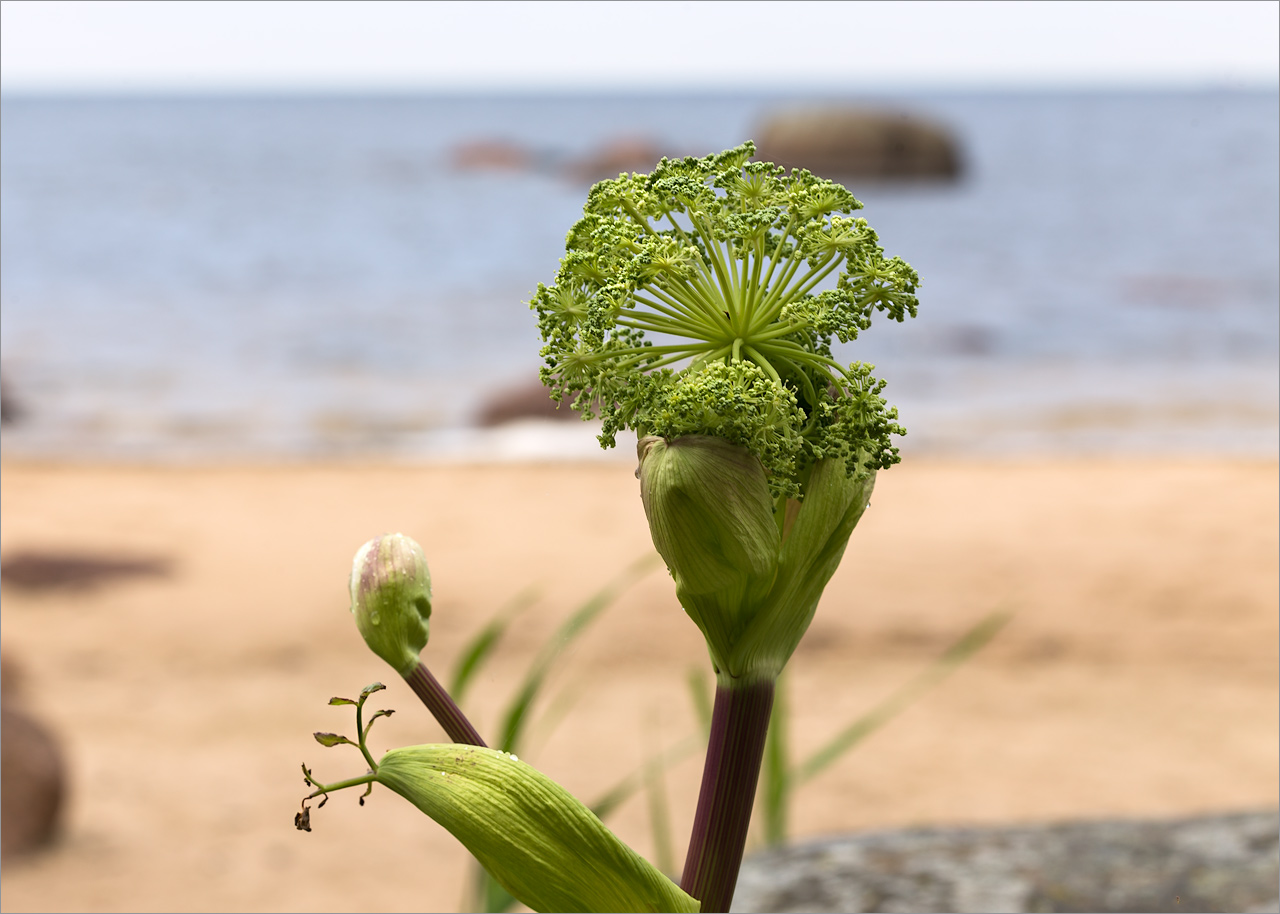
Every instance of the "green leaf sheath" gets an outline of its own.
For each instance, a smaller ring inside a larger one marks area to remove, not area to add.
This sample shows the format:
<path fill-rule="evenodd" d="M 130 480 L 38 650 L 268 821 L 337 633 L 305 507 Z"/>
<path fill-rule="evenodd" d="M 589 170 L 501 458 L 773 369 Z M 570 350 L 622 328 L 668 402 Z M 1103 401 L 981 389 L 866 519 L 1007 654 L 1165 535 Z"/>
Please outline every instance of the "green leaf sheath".
<path fill-rule="evenodd" d="M 778 676 L 809 626 L 825 586 L 837 568 L 853 529 L 869 504 L 876 473 L 849 476 L 840 461 L 824 459 L 813 464 L 805 475 L 806 500 L 778 505 L 771 499 L 763 466 L 753 453 L 722 438 L 693 435 L 669 440 L 651 436 L 638 441 L 640 491 L 653 541 L 673 576 L 679 602 L 704 635 L 715 669 L 733 679 Z"/>
<path fill-rule="evenodd" d="M 405 798 L 453 834 L 514 897 L 536 911 L 580 912 L 597 911 L 699 911 L 698 903 L 616 837 L 591 811 L 548 777 L 504 751 L 455 745 L 425 745 L 389 751 L 379 763 L 376 780 Z"/>

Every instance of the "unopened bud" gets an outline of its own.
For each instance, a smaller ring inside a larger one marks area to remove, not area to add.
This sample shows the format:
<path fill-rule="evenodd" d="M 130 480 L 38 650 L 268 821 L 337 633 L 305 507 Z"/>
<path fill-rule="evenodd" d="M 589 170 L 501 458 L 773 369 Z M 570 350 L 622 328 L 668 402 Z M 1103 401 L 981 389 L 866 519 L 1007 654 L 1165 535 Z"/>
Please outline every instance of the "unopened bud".
<path fill-rule="evenodd" d="M 424 552 L 417 542 L 399 533 L 374 538 L 363 545 L 354 558 L 350 581 L 351 609 L 360 632 L 370 649 L 405 677 L 412 673 L 428 640 L 431 608 L 431 583 Z"/>

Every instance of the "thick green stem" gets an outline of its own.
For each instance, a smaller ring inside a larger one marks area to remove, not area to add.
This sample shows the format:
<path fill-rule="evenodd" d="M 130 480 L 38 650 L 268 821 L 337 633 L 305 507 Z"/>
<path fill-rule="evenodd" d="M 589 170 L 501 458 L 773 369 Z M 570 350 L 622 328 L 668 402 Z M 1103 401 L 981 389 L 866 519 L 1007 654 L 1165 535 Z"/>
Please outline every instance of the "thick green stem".
<path fill-rule="evenodd" d="M 774 694 L 774 683 L 770 678 L 740 682 L 721 680 L 717 686 L 711 729 L 701 788 L 681 888 L 701 902 L 702 912 L 727 912 L 733 897 L 745 845 L 767 735 Z"/>

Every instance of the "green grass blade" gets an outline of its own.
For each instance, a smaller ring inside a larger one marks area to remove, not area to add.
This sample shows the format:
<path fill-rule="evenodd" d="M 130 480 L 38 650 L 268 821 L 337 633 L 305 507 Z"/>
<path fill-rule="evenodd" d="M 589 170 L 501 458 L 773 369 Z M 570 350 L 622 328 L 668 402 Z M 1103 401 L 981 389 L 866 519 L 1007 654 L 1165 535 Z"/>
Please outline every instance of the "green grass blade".
<path fill-rule="evenodd" d="M 588 806 L 596 816 L 603 820 L 644 786 L 646 766 L 642 766 L 625 777 L 603 794 L 593 803 Z M 692 734 L 677 743 L 660 756 L 659 762 L 664 768 L 676 764 L 706 745 L 706 737 L 701 734 Z"/>
<path fill-rule="evenodd" d="M 532 585 L 517 593 L 465 647 L 455 668 L 447 690 L 456 703 L 460 704 L 475 675 L 479 673 L 485 663 L 504 635 L 511 622 L 522 612 L 535 602 L 538 596 L 538 588 Z"/>
<path fill-rule="evenodd" d="M 660 757 L 659 764 L 664 768 L 676 764 L 706 745 L 709 733 L 712 714 L 711 694 L 712 690 L 705 669 L 699 665 L 689 668 L 686 681 L 699 726 L 699 733 L 689 736 L 669 749 Z M 624 778 L 603 794 L 590 807 L 599 818 L 604 819 L 644 786 L 645 770 L 643 766 Z"/>
<path fill-rule="evenodd" d="M 504 914 L 514 908 L 518 900 L 484 869 L 479 867 L 484 879 L 484 911 L 488 914 Z"/>
<path fill-rule="evenodd" d="M 712 696 L 713 688 L 709 682 L 705 668 L 701 666 L 690 667 L 686 680 L 694 710 L 702 732 L 709 735 L 712 716 Z"/>
<path fill-rule="evenodd" d="M 968 631 L 949 648 L 940 658 L 878 705 L 837 734 L 828 743 L 795 769 L 790 779 L 792 788 L 811 779 L 876 730 L 907 708 L 924 693 L 937 684 L 989 642 L 1012 619 L 1012 612 L 1000 611 L 989 615 Z"/>
<path fill-rule="evenodd" d="M 528 713 L 556 659 L 628 587 L 660 563 L 660 557 L 655 553 L 645 556 L 632 564 L 564 621 L 539 652 L 530 666 L 525 679 L 505 715 L 499 745 L 503 751 L 516 751 L 528 717 Z"/>
<path fill-rule="evenodd" d="M 488 914 L 504 914 L 512 909 L 518 902 L 473 856 L 469 864 L 468 884 L 465 894 L 465 899 L 461 909 Z"/>
<path fill-rule="evenodd" d="M 666 791 L 665 776 L 666 766 L 660 752 L 650 756 L 645 765 L 645 783 L 649 804 L 649 814 L 654 850 L 654 862 L 658 869 L 670 877 L 680 878 L 675 867 L 668 796 Z M 651 735 L 656 731 L 656 726 L 649 727 Z"/>
<path fill-rule="evenodd" d="M 522 743 L 524 752 L 532 755 L 548 743 L 551 737 L 584 693 L 585 681 L 581 676 L 575 676 L 573 680 L 567 684 L 553 697 L 548 701 L 546 707 L 527 728 Z"/>
<path fill-rule="evenodd" d="M 789 765 L 787 746 L 788 732 L 787 677 L 785 673 L 776 681 L 774 700 L 767 734 L 760 792 L 761 818 L 766 846 L 780 845 L 786 841 L 791 786 L 788 770 Z"/>

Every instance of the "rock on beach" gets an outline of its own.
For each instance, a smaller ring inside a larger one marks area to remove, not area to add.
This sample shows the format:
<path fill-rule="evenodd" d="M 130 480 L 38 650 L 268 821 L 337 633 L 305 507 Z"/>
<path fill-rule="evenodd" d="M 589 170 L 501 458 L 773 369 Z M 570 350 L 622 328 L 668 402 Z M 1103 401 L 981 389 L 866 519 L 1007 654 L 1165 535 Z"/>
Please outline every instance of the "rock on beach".
<path fill-rule="evenodd" d="M 811 841 L 756 855 L 745 862 L 732 910 L 785 912 L 980 911 L 1277 911 L 1280 870 L 1280 812 L 1265 812 L 1160 820 L 1107 820 L 1036 826 L 981 828 L 917 828 Z"/>
<path fill-rule="evenodd" d="M 32 716 L 7 700 L 0 703 L 0 849 L 0 855 L 6 858 L 37 849 L 50 843 L 56 834 L 65 791 L 64 767 L 60 750 L 50 731 Z"/>

